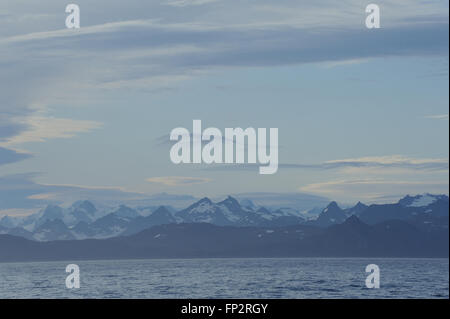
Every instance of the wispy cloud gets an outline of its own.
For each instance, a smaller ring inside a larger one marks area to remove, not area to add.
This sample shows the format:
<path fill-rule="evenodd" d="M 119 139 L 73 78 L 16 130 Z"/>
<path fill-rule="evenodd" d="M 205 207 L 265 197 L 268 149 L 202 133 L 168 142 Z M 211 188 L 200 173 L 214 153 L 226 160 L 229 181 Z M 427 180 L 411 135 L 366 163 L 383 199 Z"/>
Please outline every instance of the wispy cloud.
<path fill-rule="evenodd" d="M 449 114 L 443 114 L 439 115 L 431 115 L 425 116 L 425 118 L 432 119 L 445 120 L 449 120 Z"/>
<path fill-rule="evenodd" d="M 31 157 L 32 155 L 28 153 L 22 152 L 15 150 L 5 148 L 0 146 L 0 165 L 17 162 Z"/>
<path fill-rule="evenodd" d="M 211 181 L 211 179 L 207 178 L 190 177 L 178 176 L 166 176 L 162 177 L 154 177 L 146 179 L 147 182 L 161 184 L 167 186 L 184 186 L 189 185 L 206 183 Z"/>
<path fill-rule="evenodd" d="M 7 212 L 14 212 L 18 214 L 22 211 L 34 211 L 48 204 L 56 204 L 69 205 L 76 201 L 83 199 L 91 200 L 102 205 L 112 206 L 125 203 L 132 205 L 172 205 L 176 207 L 183 207 L 193 202 L 197 198 L 187 195 L 180 195 L 163 193 L 157 194 L 150 194 L 130 191 L 121 187 L 103 186 L 72 185 L 68 184 L 46 184 L 34 181 L 42 174 L 36 173 L 26 173 L 0 176 L 0 210 Z"/>
<path fill-rule="evenodd" d="M 449 158 L 415 158 L 399 155 L 393 155 L 391 156 L 373 156 L 333 160 L 326 161 L 319 163 L 303 163 L 279 163 L 279 171 L 280 169 L 327 170 L 339 170 L 352 168 L 357 169 L 369 169 L 373 168 L 388 169 L 399 169 L 419 171 L 444 171 L 449 169 Z M 233 168 L 243 170 L 252 170 L 257 168 L 257 165 L 246 164 L 238 165 L 230 165 L 224 164 L 207 167 L 206 170 L 221 170 Z"/>
<path fill-rule="evenodd" d="M 4 210 L 0 209 L 0 218 L 2 218 L 4 216 L 8 216 L 21 217 L 29 215 L 36 212 L 38 210 L 34 209 L 6 209 Z"/>
<path fill-rule="evenodd" d="M 449 164 L 448 158 L 413 158 L 400 155 L 393 155 L 391 156 L 365 157 L 336 160 L 327 161 L 322 164 L 322 168 L 331 168 L 354 167 L 373 167 L 396 168 L 401 168 L 419 170 L 448 170 Z"/>
<path fill-rule="evenodd" d="M 310 184 L 300 187 L 298 191 L 308 192 L 333 198 L 338 198 L 345 201 L 350 201 L 363 200 L 369 202 L 375 202 L 390 200 L 394 197 L 401 197 L 406 194 L 433 193 L 441 194 L 443 193 L 448 194 L 449 190 L 448 182 L 442 181 L 406 181 L 375 179 L 358 179 L 353 180 L 337 180 Z"/>
<path fill-rule="evenodd" d="M 102 124 L 98 122 L 92 121 L 72 120 L 74 119 L 36 116 L 32 116 L 17 121 L 24 124 L 27 129 L 14 136 L 9 138 L 4 142 L 0 144 L 4 146 L 9 146 L 31 142 L 43 142 L 46 140 L 56 138 L 70 138 L 74 136 L 78 133 L 88 132 L 94 129 L 100 128 Z"/>
<path fill-rule="evenodd" d="M 166 0 L 164 3 L 164 4 L 175 7 L 198 6 L 217 2 L 220 0 Z"/>

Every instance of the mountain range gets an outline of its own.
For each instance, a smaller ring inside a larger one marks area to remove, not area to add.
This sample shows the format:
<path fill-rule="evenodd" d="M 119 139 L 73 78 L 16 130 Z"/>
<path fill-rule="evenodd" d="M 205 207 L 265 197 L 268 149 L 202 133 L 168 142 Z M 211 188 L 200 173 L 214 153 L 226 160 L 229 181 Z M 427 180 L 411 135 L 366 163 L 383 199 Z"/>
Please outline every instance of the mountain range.
<path fill-rule="evenodd" d="M 448 257 L 449 249 L 449 196 L 425 194 L 405 197 L 396 203 L 379 205 L 366 205 L 359 202 L 354 206 L 342 209 L 336 202 L 329 203 L 315 219 L 306 219 L 305 214 L 289 208 L 268 209 L 247 201 L 241 202 L 230 196 L 224 200 L 216 203 L 205 197 L 184 209 L 177 211 L 170 207 L 151 207 L 133 208 L 121 206 L 111 210 L 98 210 L 90 201 L 80 201 L 67 208 L 51 205 L 36 214 L 21 218 L 3 217 L 0 221 L 0 261 L 23 261 L 77 259 L 156 258 L 233 257 L 298 257 L 302 256 L 351 257 Z"/>
<path fill-rule="evenodd" d="M 6 216 L 0 219 L 0 234 L 5 234 L 22 237 L 30 240 L 41 241 L 95 239 L 102 239 L 136 234 L 144 230 L 158 225 L 188 223 L 207 223 L 219 226 L 250 227 L 281 227 L 299 225 L 313 226 L 323 228 L 342 223 L 350 217 L 355 216 L 364 223 L 372 225 L 390 220 L 420 221 L 422 228 L 430 228 L 441 225 L 448 218 L 449 210 L 449 200 L 447 195 L 437 195 L 426 194 L 414 196 L 406 196 L 394 204 L 368 205 L 358 202 L 355 206 L 343 209 L 336 202 L 332 202 L 322 209 L 316 218 L 310 219 L 314 214 L 310 212 L 299 212 L 295 209 L 285 208 L 267 208 L 256 205 L 248 199 L 240 201 L 230 196 L 222 201 L 216 203 L 207 198 L 203 198 L 186 208 L 178 211 L 168 206 L 131 208 L 123 205 L 111 210 L 105 209 L 99 210 L 89 201 L 78 201 L 66 209 L 52 204 L 39 212 L 25 217 L 14 217 Z"/>

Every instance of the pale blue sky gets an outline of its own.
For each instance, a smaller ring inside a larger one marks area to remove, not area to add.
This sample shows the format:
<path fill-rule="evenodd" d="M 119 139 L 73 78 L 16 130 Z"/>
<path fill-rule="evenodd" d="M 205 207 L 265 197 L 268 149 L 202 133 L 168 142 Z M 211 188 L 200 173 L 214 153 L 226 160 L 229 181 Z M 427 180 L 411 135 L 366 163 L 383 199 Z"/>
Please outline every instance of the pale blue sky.
<path fill-rule="evenodd" d="M 433 192 L 448 193 L 448 1 L 427 2 L 410 0 L 401 5 L 393 1 L 380 1 L 382 29 L 369 31 L 364 25 L 364 2 L 347 0 L 337 7 L 333 1 L 319 1 L 312 5 L 297 1 L 213 1 L 204 3 L 193 1 L 154 1 L 142 8 L 133 0 L 125 7 L 113 1 L 103 10 L 89 2 L 80 1 L 82 27 L 80 31 L 64 30 L 65 13 L 58 1 L 43 1 L 41 6 L 28 7 L 25 0 L 0 6 L 0 48 L 1 64 L 0 148 L 5 154 L 0 162 L 0 187 L 8 190 L 8 175 L 34 181 L 33 199 L 67 201 L 64 185 L 75 185 L 84 190 L 95 189 L 131 192 L 123 198 L 163 193 L 215 196 L 248 192 L 307 192 L 346 202 L 360 199 L 371 202 L 394 198 L 410 193 Z M 254 167 L 230 168 L 171 164 L 168 145 L 161 145 L 160 138 L 181 125 L 192 130 L 192 119 L 201 119 L 205 127 L 279 127 L 280 169 L 274 176 L 260 176 Z M 21 188 L 17 187 L 17 200 L 0 209 L 21 208 Z M 27 152 L 28 159 L 12 151 Z M 52 192 L 38 186 L 53 185 Z M 179 185 L 172 185 L 173 177 L 178 177 Z M 146 181 L 156 177 L 161 183 Z"/>

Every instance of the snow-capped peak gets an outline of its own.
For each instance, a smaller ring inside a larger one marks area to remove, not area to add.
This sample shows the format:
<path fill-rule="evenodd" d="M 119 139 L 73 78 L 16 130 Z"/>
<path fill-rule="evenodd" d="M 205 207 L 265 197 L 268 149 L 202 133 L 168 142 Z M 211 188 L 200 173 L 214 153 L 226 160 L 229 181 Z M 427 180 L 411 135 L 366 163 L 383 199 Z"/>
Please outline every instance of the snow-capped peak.
<path fill-rule="evenodd" d="M 441 197 L 437 195 L 427 194 L 429 193 L 425 194 L 413 196 L 408 195 L 401 199 L 399 202 L 400 205 L 408 207 L 425 207 L 433 203 L 438 200 Z"/>

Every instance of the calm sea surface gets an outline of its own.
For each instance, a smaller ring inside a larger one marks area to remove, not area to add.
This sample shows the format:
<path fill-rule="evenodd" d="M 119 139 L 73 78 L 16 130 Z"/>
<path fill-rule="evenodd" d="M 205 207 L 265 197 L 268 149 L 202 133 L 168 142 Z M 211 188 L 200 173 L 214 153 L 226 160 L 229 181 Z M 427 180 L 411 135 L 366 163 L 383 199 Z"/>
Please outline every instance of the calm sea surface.
<path fill-rule="evenodd" d="M 0 263 L 0 298 L 449 298 L 449 259 L 424 259 L 308 258 L 297 259 L 216 259 L 166 260 L 139 260 L 15 263 Z M 77 263 L 80 268 L 81 287 L 77 289 L 67 289 L 65 285 L 66 274 L 65 269 L 69 263 Z M 369 264 L 378 264 L 381 276 L 379 289 L 369 289 L 365 287 L 365 267 Z"/>

